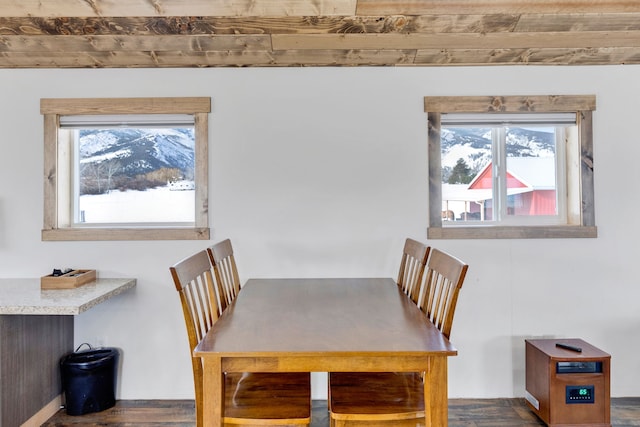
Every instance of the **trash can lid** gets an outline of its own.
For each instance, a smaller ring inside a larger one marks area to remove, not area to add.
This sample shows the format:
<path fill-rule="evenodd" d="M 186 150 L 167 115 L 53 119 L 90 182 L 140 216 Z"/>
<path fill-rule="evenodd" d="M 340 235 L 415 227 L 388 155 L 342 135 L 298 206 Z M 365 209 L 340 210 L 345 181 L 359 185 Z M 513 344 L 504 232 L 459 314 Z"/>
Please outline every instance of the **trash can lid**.
<path fill-rule="evenodd" d="M 62 359 L 61 364 L 66 366 L 71 365 L 81 367 L 86 367 L 107 362 L 109 360 L 114 358 L 118 353 L 117 349 L 113 348 L 103 348 L 99 349 L 95 349 L 72 353 L 66 356 Z"/>

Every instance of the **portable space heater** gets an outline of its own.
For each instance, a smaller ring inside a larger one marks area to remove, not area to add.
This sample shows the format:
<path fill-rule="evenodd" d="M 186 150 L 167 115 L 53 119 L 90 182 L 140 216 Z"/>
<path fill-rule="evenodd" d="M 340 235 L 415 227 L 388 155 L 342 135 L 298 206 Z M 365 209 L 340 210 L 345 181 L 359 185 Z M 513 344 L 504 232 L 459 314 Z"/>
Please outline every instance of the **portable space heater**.
<path fill-rule="evenodd" d="M 580 339 L 533 339 L 525 340 L 526 348 L 526 398 L 528 405 L 536 415 L 550 427 L 572 426 L 611 427 L 610 420 L 610 355 Z"/>

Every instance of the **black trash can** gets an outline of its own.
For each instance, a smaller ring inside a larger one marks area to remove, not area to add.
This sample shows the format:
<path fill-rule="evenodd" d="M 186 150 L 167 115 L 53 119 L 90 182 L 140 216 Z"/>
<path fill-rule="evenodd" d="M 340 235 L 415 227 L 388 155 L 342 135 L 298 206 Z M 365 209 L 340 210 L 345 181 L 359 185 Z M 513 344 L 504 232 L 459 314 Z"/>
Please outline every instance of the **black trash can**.
<path fill-rule="evenodd" d="M 115 405 L 115 394 L 117 378 L 117 370 L 119 358 L 119 349 L 106 347 L 74 352 L 63 357 L 61 361 L 61 381 L 66 403 L 66 414 L 71 415 L 80 415 L 105 410 Z"/>

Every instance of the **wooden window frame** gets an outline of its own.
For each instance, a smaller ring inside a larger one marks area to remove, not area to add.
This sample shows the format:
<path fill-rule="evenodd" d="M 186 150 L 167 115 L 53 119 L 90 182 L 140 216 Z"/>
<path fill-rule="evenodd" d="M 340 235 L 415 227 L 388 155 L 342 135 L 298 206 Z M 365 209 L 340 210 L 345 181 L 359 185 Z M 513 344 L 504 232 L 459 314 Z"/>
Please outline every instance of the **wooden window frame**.
<path fill-rule="evenodd" d="M 593 146 L 592 113 L 596 108 L 595 95 L 554 95 L 552 96 L 440 96 L 424 98 L 424 110 L 427 114 L 428 124 L 429 212 L 429 224 L 427 232 L 428 239 L 514 239 L 537 238 L 597 238 L 597 230 L 595 223 L 593 165 Z M 533 113 L 554 113 L 569 112 L 576 113 L 580 148 L 580 186 L 579 193 L 581 209 L 579 223 L 571 224 L 533 226 L 521 225 L 515 226 L 477 225 L 444 227 L 441 216 L 442 202 L 441 143 L 441 115 L 445 113 Z"/>
<path fill-rule="evenodd" d="M 44 211 L 42 235 L 42 241 L 79 241 L 118 240 L 208 240 L 210 233 L 208 222 L 208 116 L 211 110 L 211 101 L 209 97 L 178 97 L 176 98 L 91 98 L 41 99 L 40 109 L 44 119 Z M 58 169 L 58 133 L 60 116 L 69 115 L 111 115 L 133 114 L 193 114 L 195 135 L 195 219 L 193 227 L 129 226 L 120 228 L 114 227 L 103 227 L 77 228 L 58 225 L 58 195 L 57 191 Z"/>

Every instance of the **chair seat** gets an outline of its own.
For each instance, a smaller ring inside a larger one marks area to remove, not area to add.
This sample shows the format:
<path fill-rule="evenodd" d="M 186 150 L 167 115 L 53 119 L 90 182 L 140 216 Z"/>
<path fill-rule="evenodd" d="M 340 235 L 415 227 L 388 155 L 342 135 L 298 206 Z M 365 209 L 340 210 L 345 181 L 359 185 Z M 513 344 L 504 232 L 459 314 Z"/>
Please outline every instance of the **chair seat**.
<path fill-rule="evenodd" d="M 350 373 L 335 372 L 329 374 L 330 394 L 329 407 L 332 419 L 341 420 L 357 419 L 362 420 L 397 420 L 421 418 L 425 417 L 424 408 L 424 388 L 421 373 Z"/>
<path fill-rule="evenodd" d="M 309 373 L 226 373 L 225 378 L 225 424 L 245 424 L 249 421 L 256 424 L 268 425 L 297 424 L 305 425 L 310 423 L 311 415 L 311 386 Z"/>

